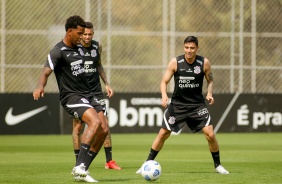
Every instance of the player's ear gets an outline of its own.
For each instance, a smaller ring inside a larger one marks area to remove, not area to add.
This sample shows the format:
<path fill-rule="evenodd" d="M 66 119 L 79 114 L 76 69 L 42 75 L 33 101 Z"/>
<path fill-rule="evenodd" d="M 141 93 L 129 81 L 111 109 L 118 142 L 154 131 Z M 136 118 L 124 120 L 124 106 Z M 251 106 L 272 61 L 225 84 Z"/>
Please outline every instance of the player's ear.
<path fill-rule="evenodd" d="M 70 27 L 67 31 L 68 34 L 72 32 L 73 29 L 71 28 Z"/>

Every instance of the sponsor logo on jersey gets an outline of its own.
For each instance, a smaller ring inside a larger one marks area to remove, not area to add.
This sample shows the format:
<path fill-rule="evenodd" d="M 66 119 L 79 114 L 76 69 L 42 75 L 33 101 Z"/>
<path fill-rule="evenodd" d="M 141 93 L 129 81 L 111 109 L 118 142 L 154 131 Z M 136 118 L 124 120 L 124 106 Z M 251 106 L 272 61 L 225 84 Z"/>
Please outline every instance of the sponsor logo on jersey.
<path fill-rule="evenodd" d="M 84 73 L 84 69 L 81 65 L 83 62 L 83 60 L 79 60 L 75 61 L 70 64 L 71 66 L 72 74 L 76 76 L 82 73 Z"/>
<path fill-rule="evenodd" d="M 84 56 L 90 56 L 90 55 L 87 51 Z"/>
<path fill-rule="evenodd" d="M 195 80 L 195 77 L 180 76 L 179 79 L 179 88 L 183 89 L 184 88 L 195 88 L 201 86 L 198 84 L 196 84 L 192 81 Z"/>
<path fill-rule="evenodd" d="M 183 76 L 178 77 L 181 79 L 179 80 L 195 80 L 195 77 L 191 77 Z"/>
<path fill-rule="evenodd" d="M 191 72 L 193 71 L 189 68 L 189 69 L 185 71 L 187 72 Z"/>
<path fill-rule="evenodd" d="M 198 115 L 203 116 L 201 115 L 208 114 L 208 112 L 207 108 L 204 108 L 202 109 L 198 111 L 197 110 Z M 208 117 L 208 116 L 207 115 L 207 117 Z"/>
<path fill-rule="evenodd" d="M 85 61 L 84 64 L 88 65 L 93 64 L 93 61 Z"/>
<path fill-rule="evenodd" d="M 79 55 L 76 51 L 75 53 L 74 51 L 73 56 L 75 56 Z"/>
<path fill-rule="evenodd" d="M 89 67 L 93 64 L 93 61 L 85 61 L 84 64 L 84 72 L 87 73 L 95 73 L 97 70 L 97 68 L 93 68 Z"/>
<path fill-rule="evenodd" d="M 78 65 L 82 63 L 84 61 L 82 60 L 79 60 L 72 62 L 71 65 L 72 66 Z"/>

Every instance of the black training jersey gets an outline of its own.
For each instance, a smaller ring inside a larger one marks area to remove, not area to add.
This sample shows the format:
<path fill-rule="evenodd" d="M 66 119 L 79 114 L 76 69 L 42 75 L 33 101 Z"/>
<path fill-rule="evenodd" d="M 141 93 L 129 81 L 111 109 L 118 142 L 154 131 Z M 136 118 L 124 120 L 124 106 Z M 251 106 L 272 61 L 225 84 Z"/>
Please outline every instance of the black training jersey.
<path fill-rule="evenodd" d="M 99 46 L 99 42 L 92 40 L 91 42 L 91 46 L 89 47 L 84 47 L 81 45 L 79 45 L 79 50 L 84 59 L 84 71 L 88 81 L 89 85 L 94 93 L 96 95 L 100 95 L 102 94 L 102 90 L 100 80 L 98 69 L 98 63 L 100 59 Z"/>
<path fill-rule="evenodd" d="M 79 94 L 84 95 L 90 95 L 91 89 L 89 85 L 86 77 L 84 74 L 83 61 L 82 57 L 78 51 L 78 48 L 71 48 L 66 45 L 61 41 L 55 45 L 48 55 L 48 58 L 45 64 L 45 67 L 49 67 L 54 71 L 60 93 L 60 98 L 61 102 L 71 95 L 75 95 Z"/>
<path fill-rule="evenodd" d="M 197 55 L 195 61 L 191 64 L 188 63 L 185 58 L 184 55 L 181 55 L 176 58 L 177 62 L 177 70 L 174 75 L 175 88 L 172 97 L 172 103 L 175 104 L 184 104 L 182 105 L 192 104 L 203 103 L 205 100 L 202 94 L 202 89 L 204 74 L 204 68 L 203 70 L 204 62 L 204 57 L 200 56 Z"/>

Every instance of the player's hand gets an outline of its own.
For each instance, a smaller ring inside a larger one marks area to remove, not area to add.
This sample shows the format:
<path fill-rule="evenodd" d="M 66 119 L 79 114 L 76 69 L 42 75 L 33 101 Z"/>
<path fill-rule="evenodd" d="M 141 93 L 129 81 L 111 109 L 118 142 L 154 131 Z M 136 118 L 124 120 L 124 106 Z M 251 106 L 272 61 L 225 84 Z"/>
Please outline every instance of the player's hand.
<path fill-rule="evenodd" d="M 162 98 L 162 104 L 161 104 L 165 109 L 167 107 L 168 101 L 168 96 L 167 95 L 163 95 Z"/>
<path fill-rule="evenodd" d="M 206 98 L 208 102 L 209 100 L 209 105 L 215 104 L 214 103 L 214 99 L 211 95 L 207 95 Z"/>
<path fill-rule="evenodd" d="M 110 86 L 108 85 L 105 86 L 107 93 L 107 95 L 110 99 L 114 94 L 114 93 Z"/>
<path fill-rule="evenodd" d="M 39 88 L 35 90 L 34 89 L 33 96 L 34 100 L 38 100 L 40 97 L 44 97 L 44 89 L 43 88 Z"/>

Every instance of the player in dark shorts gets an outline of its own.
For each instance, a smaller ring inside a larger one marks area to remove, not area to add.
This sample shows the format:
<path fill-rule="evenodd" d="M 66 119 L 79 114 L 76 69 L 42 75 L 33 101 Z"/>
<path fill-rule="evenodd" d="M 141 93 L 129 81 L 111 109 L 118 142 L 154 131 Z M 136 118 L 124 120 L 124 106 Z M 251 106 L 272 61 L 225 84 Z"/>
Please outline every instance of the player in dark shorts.
<path fill-rule="evenodd" d="M 84 71 L 88 81 L 88 83 L 91 88 L 94 95 L 98 102 L 103 108 L 106 123 L 108 124 L 107 112 L 104 97 L 102 90 L 100 80 L 100 76 L 104 83 L 106 91 L 109 98 L 113 96 L 114 93 L 109 84 L 106 77 L 103 67 L 101 63 L 101 59 L 102 47 L 100 43 L 92 39 L 94 35 L 93 23 L 89 22 L 86 22 L 86 26 L 85 31 L 82 38 L 81 43 L 79 50 L 81 54 L 84 58 Z M 106 138 L 104 142 L 104 148 L 106 157 L 106 161 L 105 168 L 110 169 L 121 170 L 121 169 L 112 158 L 112 145 L 110 129 Z M 76 158 L 79 153 L 80 149 L 80 145 L 81 133 L 83 126 L 82 121 L 76 118 L 73 118 L 73 133 L 72 131 L 74 151 Z M 97 153 L 91 146 L 90 151 L 94 159 Z M 86 165 L 86 171 L 88 168 L 90 163 Z"/>
<path fill-rule="evenodd" d="M 80 119 L 88 125 L 82 136 L 80 151 L 73 171 L 75 180 L 91 182 L 98 182 L 92 178 L 85 169 L 85 160 L 89 160 L 89 151 L 91 144 L 95 145 L 95 150 L 99 151 L 108 133 L 108 127 L 105 122 L 102 108 L 95 98 L 94 98 L 86 76 L 84 72 L 84 64 L 83 59 L 78 50 L 77 44 L 79 44 L 85 28 L 85 21 L 79 16 L 75 15 L 68 18 L 65 25 L 66 33 L 64 39 L 60 42 L 56 44 L 49 54 L 38 83 L 38 88 L 34 90 L 33 95 L 34 99 L 37 100 L 44 95 L 44 87 L 46 86 L 48 78 L 54 70 L 59 90 L 61 106 L 71 115 Z"/>
<path fill-rule="evenodd" d="M 211 70 L 211 64 L 208 59 L 196 54 L 198 49 L 198 39 L 193 36 L 188 36 L 184 41 L 184 54 L 172 59 L 169 63 L 160 85 L 161 95 L 162 93 L 162 106 L 166 108 L 164 115 L 164 119 L 160 130 L 152 145 L 150 152 L 146 160 L 154 160 L 159 152 L 162 148 L 166 140 L 171 134 L 171 132 L 178 132 L 186 123 L 193 133 L 202 130 L 208 142 L 209 149 L 213 159 L 216 172 L 222 174 L 229 174 L 229 172 L 221 165 L 219 153 L 219 146 L 213 130 L 213 126 L 211 123 L 211 118 L 208 110 L 205 104 L 205 99 L 202 93 L 203 80 L 204 76 L 208 85 L 208 88 L 206 99 L 211 106 L 214 102 L 214 99 L 212 95 L 213 89 L 213 78 Z M 168 98 L 166 90 L 167 89 L 167 85 L 174 75 L 175 86 L 170 105 L 167 108 Z M 140 168 L 136 173 L 139 174 L 142 172 Z"/>

